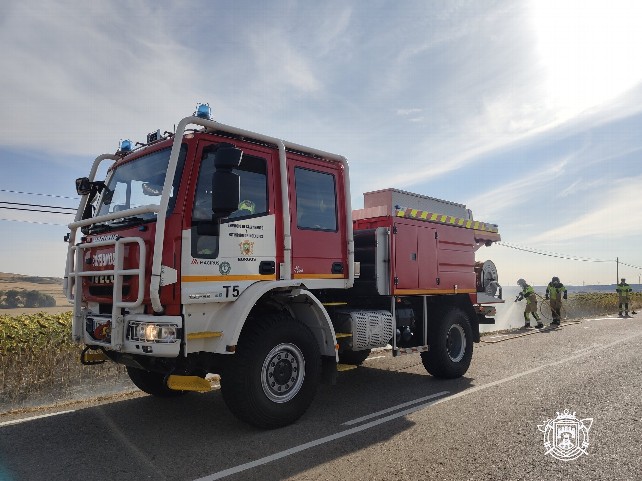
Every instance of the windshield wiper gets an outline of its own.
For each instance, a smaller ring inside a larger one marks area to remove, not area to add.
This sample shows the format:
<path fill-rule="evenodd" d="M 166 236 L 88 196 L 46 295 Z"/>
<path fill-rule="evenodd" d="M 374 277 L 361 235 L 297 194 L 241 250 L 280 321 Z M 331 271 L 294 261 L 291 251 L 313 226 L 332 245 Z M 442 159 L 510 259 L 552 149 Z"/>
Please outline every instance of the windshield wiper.
<path fill-rule="evenodd" d="M 96 224 L 88 226 L 81 228 L 82 232 L 87 235 L 101 233 L 106 231 L 110 229 L 110 225 L 106 224 Z"/>
<path fill-rule="evenodd" d="M 144 222 L 152 219 L 147 219 L 142 217 L 136 216 L 131 216 L 133 217 L 128 217 L 121 220 L 112 222 L 109 227 L 121 227 L 135 224 Z"/>

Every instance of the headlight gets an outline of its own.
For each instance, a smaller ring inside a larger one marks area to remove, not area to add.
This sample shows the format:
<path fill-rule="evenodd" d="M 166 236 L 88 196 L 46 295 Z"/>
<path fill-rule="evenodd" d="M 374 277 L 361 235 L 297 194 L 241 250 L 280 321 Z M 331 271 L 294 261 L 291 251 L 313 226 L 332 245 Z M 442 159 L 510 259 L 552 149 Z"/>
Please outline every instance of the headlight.
<path fill-rule="evenodd" d="M 162 343 L 172 343 L 177 341 L 177 336 L 178 326 L 174 324 L 157 324 L 142 322 L 131 323 L 128 331 L 130 340 L 136 341 Z"/>

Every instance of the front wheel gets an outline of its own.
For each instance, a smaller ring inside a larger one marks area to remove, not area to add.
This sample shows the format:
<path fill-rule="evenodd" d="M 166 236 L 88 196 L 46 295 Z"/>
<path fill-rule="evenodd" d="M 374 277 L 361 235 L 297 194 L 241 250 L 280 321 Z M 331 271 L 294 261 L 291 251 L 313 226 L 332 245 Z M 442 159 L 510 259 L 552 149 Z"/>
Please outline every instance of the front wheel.
<path fill-rule="evenodd" d="M 236 353 L 226 360 L 226 366 L 221 378 L 221 390 L 224 401 L 232 413 L 241 420 L 261 428 L 275 428 L 291 424 L 301 417 L 313 400 L 319 381 L 321 369 L 321 358 L 318 346 L 312 332 L 303 324 L 282 313 L 271 313 L 259 318 L 250 318 L 238 342 Z"/>
<path fill-rule="evenodd" d="M 463 376 L 467 371 L 472 360 L 473 346 L 472 329 L 467 315 L 460 309 L 456 308 L 449 310 L 438 322 L 433 332 L 430 333 L 430 348 L 428 352 L 421 353 L 422 362 L 426 370 L 435 377 L 452 379 Z"/>

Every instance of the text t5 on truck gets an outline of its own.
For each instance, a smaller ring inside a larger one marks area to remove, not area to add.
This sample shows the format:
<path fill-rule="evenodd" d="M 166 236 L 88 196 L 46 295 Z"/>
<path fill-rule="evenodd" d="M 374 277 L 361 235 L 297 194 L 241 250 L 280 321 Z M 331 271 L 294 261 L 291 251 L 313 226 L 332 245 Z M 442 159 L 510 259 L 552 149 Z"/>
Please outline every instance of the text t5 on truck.
<path fill-rule="evenodd" d="M 118 152 L 97 157 L 87 177 L 76 180 L 77 192 L 82 196 L 75 221 L 71 225 L 64 288 L 74 307 L 73 339 L 85 346 L 80 360 L 87 365 L 110 360 L 124 365 L 135 386 L 154 396 L 174 396 L 211 389 L 207 374 L 220 373 L 222 395 L 229 409 L 240 419 L 267 429 L 296 421 L 310 405 L 320 380 L 334 380 L 338 362 L 359 365 L 373 348 L 391 346 L 392 356 L 418 352 L 428 373 L 443 378 L 456 378 L 467 372 L 481 323 L 494 323 L 492 302 L 501 302 L 496 269 L 491 261 L 475 262 L 475 250 L 500 240 L 497 226 L 475 221 L 466 206 L 392 189 L 366 193 L 362 210 L 351 211 L 348 164 L 344 157 L 211 121 L 208 106 L 203 103 L 193 115 L 180 120 L 175 133 L 151 133 L 144 145 L 134 149 L 130 141 L 122 141 Z M 94 179 L 102 162 L 111 163 L 104 181 Z"/>

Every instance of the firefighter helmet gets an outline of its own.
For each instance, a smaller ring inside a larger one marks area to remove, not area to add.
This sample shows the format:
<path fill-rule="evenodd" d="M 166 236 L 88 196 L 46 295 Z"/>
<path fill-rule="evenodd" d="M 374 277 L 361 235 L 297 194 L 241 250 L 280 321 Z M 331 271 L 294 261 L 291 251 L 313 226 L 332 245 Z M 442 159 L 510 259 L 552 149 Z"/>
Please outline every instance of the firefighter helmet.
<path fill-rule="evenodd" d="M 522 278 L 521 278 L 517 280 L 517 285 L 518 285 L 523 288 L 527 285 L 526 281 Z"/>

